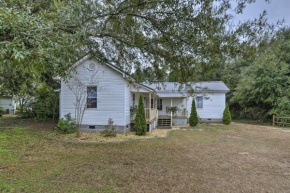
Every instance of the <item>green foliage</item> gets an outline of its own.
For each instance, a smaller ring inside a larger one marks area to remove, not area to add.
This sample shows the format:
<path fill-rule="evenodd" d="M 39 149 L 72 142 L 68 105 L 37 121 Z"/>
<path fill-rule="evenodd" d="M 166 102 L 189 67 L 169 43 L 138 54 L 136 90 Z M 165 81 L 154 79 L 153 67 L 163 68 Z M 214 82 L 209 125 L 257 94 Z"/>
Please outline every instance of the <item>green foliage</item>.
<path fill-rule="evenodd" d="M 138 108 L 135 120 L 134 127 L 136 134 L 137 135 L 141 136 L 142 135 L 146 135 L 147 128 L 147 124 L 145 114 L 144 104 L 143 100 L 143 96 L 141 95 L 140 95 Z"/>
<path fill-rule="evenodd" d="M 268 32 L 268 26 L 263 13 L 259 19 L 239 24 L 234 28 L 230 28 L 232 21 L 231 0 L 203 1 L 184 1 L 180 0 L 172 1 L 99 1 L 92 0 L 81 1 L 20 1 L 2 0 L 0 10 L 0 40 L 3 47 L 0 54 L 1 66 L 0 72 L 6 68 L 15 69 L 24 74 L 33 74 L 35 79 L 41 79 L 42 75 L 51 72 L 67 77 L 66 69 L 88 49 L 102 63 L 114 63 L 120 66 L 127 65 L 124 69 L 129 71 L 135 67 L 138 81 L 164 81 L 167 77 L 166 71 L 174 72 L 170 79 L 185 82 L 194 79 L 196 72 L 202 76 L 212 68 L 218 66 L 231 57 L 239 56 L 245 52 L 248 53 L 251 45 L 259 41 L 260 34 Z M 240 12 L 253 0 L 238 1 L 235 11 Z M 141 66 L 145 62 L 149 67 Z"/>
<path fill-rule="evenodd" d="M 16 113 L 19 117 L 24 118 L 34 118 L 35 116 L 35 115 L 31 108 L 27 107 L 26 106 L 25 104 L 24 109 L 23 111 L 17 111 L 17 113 Z"/>
<path fill-rule="evenodd" d="M 195 100 L 192 101 L 191 113 L 189 119 L 189 124 L 192 128 L 192 126 L 196 126 L 199 122 L 198 114 L 197 113 L 195 104 Z"/>
<path fill-rule="evenodd" d="M 1 116 L 5 113 L 4 112 L 3 108 L 0 108 L 0 117 L 3 117 Z"/>
<path fill-rule="evenodd" d="M 114 122 L 111 118 L 109 118 L 108 123 L 105 127 L 105 130 L 101 132 L 101 135 L 104 137 L 116 137 L 116 133 L 115 129 Z"/>
<path fill-rule="evenodd" d="M 58 117 L 59 107 L 59 94 L 53 91 L 55 90 L 52 89 L 44 84 L 37 89 L 34 103 L 30 105 L 32 108 L 34 113 L 37 120 L 44 120 L 55 119 Z"/>
<path fill-rule="evenodd" d="M 232 103 L 237 103 L 241 107 L 243 115 L 247 118 L 264 120 L 271 118 L 272 114 L 290 116 L 290 106 L 288 105 L 290 102 L 290 75 L 290 30 L 283 30 L 278 33 L 276 38 L 271 41 L 268 47 L 264 49 L 257 59 L 249 66 L 242 70 L 241 77 L 231 100 Z"/>
<path fill-rule="evenodd" d="M 225 109 L 223 113 L 223 122 L 224 124 L 229 125 L 231 122 L 231 114 L 229 109 L 229 105 L 227 104 Z"/>
<path fill-rule="evenodd" d="M 77 17 L 74 6 L 80 2 L 74 2 L 40 1 L 19 1 L 13 3 L 3 0 L 5 1 L 1 1 L 0 14 L 0 27 L 0 41 L 6 45 L 1 49 L 0 58 L 3 66 L 12 66 L 24 73 L 34 74 L 36 76 L 43 72 L 47 72 L 53 69 L 59 70 L 63 67 L 72 63 L 71 59 L 77 59 L 77 46 L 80 45 L 80 36 L 79 31 L 83 30 L 80 28 L 70 27 L 80 22 L 73 18 Z"/>
<path fill-rule="evenodd" d="M 56 127 L 57 130 L 61 132 L 60 133 L 64 134 L 68 134 L 76 132 L 76 124 L 74 119 L 72 119 L 70 113 L 64 116 L 64 118 L 61 118 L 58 123 Z"/>
<path fill-rule="evenodd" d="M 138 107 L 136 106 L 130 106 L 130 113 L 131 119 L 135 118 L 138 110 Z"/>
<path fill-rule="evenodd" d="M 180 109 L 177 107 L 169 107 L 168 111 L 169 111 L 170 113 L 171 111 L 174 116 Z"/>

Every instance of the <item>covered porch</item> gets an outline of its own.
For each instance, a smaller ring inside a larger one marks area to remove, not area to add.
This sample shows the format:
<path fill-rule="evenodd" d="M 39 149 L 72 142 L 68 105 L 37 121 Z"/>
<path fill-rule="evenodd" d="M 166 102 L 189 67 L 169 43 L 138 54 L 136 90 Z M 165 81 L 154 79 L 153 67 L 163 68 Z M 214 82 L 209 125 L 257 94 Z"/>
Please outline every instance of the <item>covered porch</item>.
<path fill-rule="evenodd" d="M 161 93 L 163 94 L 159 94 L 158 105 L 158 115 L 159 113 L 158 120 L 158 126 L 163 127 L 171 127 L 174 125 L 183 125 L 187 123 L 187 119 L 188 115 L 187 105 L 188 101 L 187 96 L 182 95 L 178 93 Z"/>
<path fill-rule="evenodd" d="M 145 114 L 146 120 L 148 127 L 149 132 L 151 132 L 157 125 L 158 116 L 157 101 L 158 96 L 155 92 L 155 91 L 151 89 L 144 86 L 143 88 L 142 86 L 138 88 L 134 88 L 136 87 L 131 88 L 131 96 L 132 102 L 131 100 L 130 105 L 131 123 L 133 123 L 134 124 L 136 116 L 136 113 L 137 107 L 139 103 L 139 99 L 142 94 L 144 101 Z"/>
<path fill-rule="evenodd" d="M 158 98 L 157 95 L 151 94 L 153 93 L 148 93 L 132 92 L 132 103 L 131 108 L 137 108 L 139 101 L 140 95 L 142 95 L 144 100 L 145 115 L 147 122 L 147 123 L 151 123 L 153 120 L 158 119 L 157 99 Z M 131 118 L 131 122 L 135 123 L 134 122 L 136 114 L 132 114 Z"/>

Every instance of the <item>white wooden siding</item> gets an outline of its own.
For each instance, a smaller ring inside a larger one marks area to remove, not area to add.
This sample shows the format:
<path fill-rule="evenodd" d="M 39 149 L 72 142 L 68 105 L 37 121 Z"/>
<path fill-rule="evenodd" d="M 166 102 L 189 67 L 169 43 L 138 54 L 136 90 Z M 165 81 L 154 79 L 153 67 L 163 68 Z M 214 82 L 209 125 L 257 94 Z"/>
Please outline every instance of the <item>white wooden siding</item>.
<path fill-rule="evenodd" d="M 197 112 L 200 118 L 205 119 L 222 119 L 223 115 L 223 110 L 224 112 L 226 102 L 226 98 L 225 93 L 207 93 L 203 94 L 198 94 L 195 96 L 203 96 L 203 108 L 197 108 Z M 189 97 L 188 100 L 188 117 L 189 117 L 191 112 L 191 108 L 193 97 Z M 205 99 L 205 97 L 207 97 L 210 99 Z"/>
<path fill-rule="evenodd" d="M 125 123 L 124 123 L 125 125 L 130 124 L 131 120 L 130 119 L 130 107 L 133 99 L 132 98 L 131 90 L 130 85 L 127 81 L 124 81 L 125 95 Z"/>
<path fill-rule="evenodd" d="M 83 61 L 83 64 L 78 66 L 76 76 L 85 84 L 89 83 L 89 79 L 91 76 L 92 71 L 90 71 L 85 68 L 88 64 L 92 62 L 96 63 L 99 72 L 98 77 L 98 88 L 97 109 L 87 109 L 85 112 L 82 124 L 89 125 L 105 125 L 108 123 L 108 119 L 112 118 L 115 124 L 119 126 L 124 126 L 125 120 L 124 112 L 125 112 L 125 86 L 126 82 L 122 76 L 122 74 L 106 66 L 97 64 L 96 62 L 91 60 Z M 73 93 L 62 80 L 61 87 L 61 109 L 60 116 L 62 117 L 66 114 L 71 113 L 72 117 L 75 117 L 75 111 L 74 107 L 75 97 Z"/>
<path fill-rule="evenodd" d="M 7 109 L 14 109 L 14 100 L 11 98 L 7 98 L 9 97 L 5 98 L 0 98 L 0 108 Z"/>

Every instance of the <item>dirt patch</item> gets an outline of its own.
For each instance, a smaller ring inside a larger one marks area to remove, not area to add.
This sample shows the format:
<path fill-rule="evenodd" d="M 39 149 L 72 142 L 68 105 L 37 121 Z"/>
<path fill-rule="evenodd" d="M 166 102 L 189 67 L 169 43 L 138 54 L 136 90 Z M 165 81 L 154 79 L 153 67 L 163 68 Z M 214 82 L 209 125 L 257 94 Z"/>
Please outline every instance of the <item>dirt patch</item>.
<path fill-rule="evenodd" d="M 171 130 L 169 129 L 155 129 L 150 133 L 148 133 L 144 136 L 137 136 L 134 132 L 130 132 L 126 134 L 117 134 L 117 136 L 115 137 L 104 137 L 99 133 L 81 133 L 81 137 L 77 138 L 75 134 L 61 135 L 59 135 L 57 136 L 63 139 L 76 141 L 83 142 L 118 142 L 134 140 L 151 139 L 163 137 L 167 136 L 165 135 Z"/>

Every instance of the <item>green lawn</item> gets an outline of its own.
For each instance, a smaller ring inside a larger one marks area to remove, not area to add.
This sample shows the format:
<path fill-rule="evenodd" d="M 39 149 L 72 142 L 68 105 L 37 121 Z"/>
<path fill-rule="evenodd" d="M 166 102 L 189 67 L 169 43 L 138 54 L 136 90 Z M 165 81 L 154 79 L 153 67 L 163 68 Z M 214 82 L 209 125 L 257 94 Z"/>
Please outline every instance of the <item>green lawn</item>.
<path fill-rule="evenodd" d="M 136 142 L 114 145 L 94 145 L 70 144 L 47 139 L 47 135 L 53 133 L 54 123 L 38 122 L 18 119 L 6 121 L 0 118 L 0 192 L 214 192 L 253 192 L 285 192 L 290 189 L 290 133 L 267 129 L 263 129 L 256 126 L 221 125 L 213 126 L 204 125 L 200 127 L 206 131 L 174 131 L 168 139 L 161 140 Z"/>

